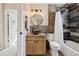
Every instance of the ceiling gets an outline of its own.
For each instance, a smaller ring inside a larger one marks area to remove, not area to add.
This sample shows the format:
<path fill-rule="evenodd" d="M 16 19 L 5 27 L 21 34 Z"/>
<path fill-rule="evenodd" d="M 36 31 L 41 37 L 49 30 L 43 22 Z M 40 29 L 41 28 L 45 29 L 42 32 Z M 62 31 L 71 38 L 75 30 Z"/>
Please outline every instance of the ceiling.
<path fill-rule="evenodd" d="M 57 4 L 53 3 L 55 4 L 49 4 L 49 6 L 61 7 L 65 5 L 67 3 L 57 3 L 59 4 L 55 3 Z"/>

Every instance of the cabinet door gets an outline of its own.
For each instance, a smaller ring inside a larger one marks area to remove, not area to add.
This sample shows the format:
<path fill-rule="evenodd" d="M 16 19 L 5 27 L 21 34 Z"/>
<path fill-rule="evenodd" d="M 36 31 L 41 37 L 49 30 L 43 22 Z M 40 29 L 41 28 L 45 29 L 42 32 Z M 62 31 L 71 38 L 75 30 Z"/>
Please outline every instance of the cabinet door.
<path fill-rule="evenodd" d="M 36 54 L 35 51 L 36 51 L 36 47 L 34 41 L 30 40 L 27 40 L 26 45 L 27 49 L 26 50 L 27 55 L 32 54 L 30 55 Z"/>
<path fill-rule="evenodd" d="M 36 49 L 36 53 L 39 54 L 45 54 L 46 50 L 46 44 L 45 40 L 39 40 L 36 45 L 37 45 Z"/>
<path fill-rule="evenodd" d="M 33 40 L 27 40 L 26 43 L 26 49 L 27 47 L 26 51 L 27 55 L 45 55 L 46 49 L 46 40 L 43 40 L 46 38 L 42 37 L 34 37 L 36 38 L 32 37 L 28 38 Z"/>

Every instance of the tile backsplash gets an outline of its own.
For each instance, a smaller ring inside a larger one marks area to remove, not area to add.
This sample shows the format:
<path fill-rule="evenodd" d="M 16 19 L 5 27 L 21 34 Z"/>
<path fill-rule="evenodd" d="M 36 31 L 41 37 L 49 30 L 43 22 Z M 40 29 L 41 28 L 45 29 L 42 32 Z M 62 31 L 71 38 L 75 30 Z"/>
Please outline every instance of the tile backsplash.
<path fill-rule="evenodd" d="M 48 26 L 39 26 L 39 31 L 40 29 L 41 33 L 47 33 L 48 31 Z M 30 26 L 30 30 L 32 33 L 33 26 Z"/>

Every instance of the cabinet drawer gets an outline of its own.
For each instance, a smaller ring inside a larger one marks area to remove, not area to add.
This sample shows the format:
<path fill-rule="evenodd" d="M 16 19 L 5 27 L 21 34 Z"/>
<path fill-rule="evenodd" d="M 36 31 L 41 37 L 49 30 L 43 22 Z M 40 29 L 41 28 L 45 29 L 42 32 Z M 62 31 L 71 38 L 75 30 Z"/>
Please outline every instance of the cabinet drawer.
<path fill-rule="evenodd" d="M 30 40 L 44 40 L 46 38 L 41 36 L 33 37 L 35 36 L 30 36 L 25 39 Z"/>

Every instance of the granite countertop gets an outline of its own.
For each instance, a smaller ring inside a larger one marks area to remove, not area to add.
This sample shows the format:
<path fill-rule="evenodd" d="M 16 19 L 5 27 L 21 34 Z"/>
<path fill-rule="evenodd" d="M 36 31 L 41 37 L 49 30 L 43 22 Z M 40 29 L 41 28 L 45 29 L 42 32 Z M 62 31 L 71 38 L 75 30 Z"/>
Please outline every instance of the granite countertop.
<path fill-rule="evenodd" d="M 45 36 L 45 33 L 40 33 L 36 35 L 31 33 L 27 34 L 27 36 Z"/>

